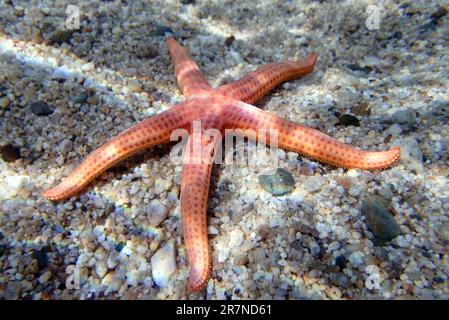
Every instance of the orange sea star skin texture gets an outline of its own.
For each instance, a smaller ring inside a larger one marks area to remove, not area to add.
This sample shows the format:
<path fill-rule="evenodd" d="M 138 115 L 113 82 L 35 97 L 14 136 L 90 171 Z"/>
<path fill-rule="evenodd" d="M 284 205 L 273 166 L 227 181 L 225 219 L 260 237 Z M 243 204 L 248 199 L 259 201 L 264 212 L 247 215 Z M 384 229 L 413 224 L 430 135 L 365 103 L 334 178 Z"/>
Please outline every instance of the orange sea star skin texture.
<path fill-rule="evenodd" d="M 192 123 L 196 120 L 201 121 L 201 131 L 213 128 L 223 133 L 225 129 L 251 129 L 250 137 L 258 140 L 257 129 L 278 129 L 278 146 L 339 167 L 368 169 L 370 170 L 390 167 L 400 157 L 400 149 L 396 146 L 387 151 L 375 152 L 357 150 L 334 139 L 316 130 L 304 127 L 250 105 L 276 86 L 283 82 L 304 76 L 312 71 L 316 62 L 316 54 L 312 53 L 298 63 L 288 61 L 268 64 L 233 83 L 222 86 L 216 89 L 211 88 L 199 69 L 186 50 L 171 37 L 167 37 L 167 45 L 175 66 L 176 77 L 186 100 L 155 116 L 147 119 L 129 128 L 93 152 L 64 180 L 57 186 L 42 193 L 45 198 L 52 200 L 60 200 L 73 196 L 81 190 L 98 175 L 118 162 L 138 151 L 169 141 L 171 131 L 182 127 L 192 133 Z M 184 163 L 182 169 L 181 196 L 181 206 L 184 241 L 189 261 L 190 270 L 188 285 L 189 290 L 196 291 L 202 289 L 210 278 L 211 270 L 211 256 L 208 246 L 206 222 L 207 201 L 213 160 L 213 152 L 202 157 L 201 161 Z M 186 143 L 190 148 L 193 144 L 192 134 Z M 201 145 L 207 145 L 206 141 L 202 138 Z M 218 141 L 214 141 L 213 146 L 218 147 Z"/>

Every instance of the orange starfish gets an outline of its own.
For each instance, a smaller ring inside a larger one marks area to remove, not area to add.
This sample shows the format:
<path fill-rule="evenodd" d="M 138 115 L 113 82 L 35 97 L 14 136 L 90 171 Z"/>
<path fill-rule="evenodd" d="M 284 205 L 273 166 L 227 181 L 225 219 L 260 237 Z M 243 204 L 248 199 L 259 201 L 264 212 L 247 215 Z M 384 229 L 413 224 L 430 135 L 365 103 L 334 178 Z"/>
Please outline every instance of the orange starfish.
<path fill-rule="evenodd" d="M 80 191 L 98 175 L 126 157 L 146 148 L 170 141 L 170 135 L 173 130 L 181 128 L 191 133 L 194 121 L 201 121 L 202 131 L 212 128 L 224 133 L 224 129 L 254 129 L 251 138 L 258 139 L 257 129 L 273 129 L 278 131 L 278 146 L 338 167 L 369 169 L 380 169 L 390 167 L 400 157 L 400 150 L 397 146 L 382 152 L 373 152 L 357 150 L 313 129 L 307 128 L 264 111 L 251 105 L 272 89 L 283 82 L 304 76 L 313 70 L 316 60 L 316 53 L 311 53 L 304 59 L 297 62 L 287 61 L 268 64 L 235 82 L 213 89 L 204 78 L 197 65 L 191 58 L 186 50 L 171 37 L 167 37 L 167 43 L 169 51 L 174 63 L 177 80 L 186 99 L 168 110 L 145 120 L 127 129 L 93 152 L 64 180 L 55 188 L 42 192 L 44 197 L 51 200 L 60 200 L 74 195 Z M 206 224 L 206 211 L 212 164 L 214 152 L 209 152 L 199 161 L 192 161 L 184 163 L 182 168 L 181 207 L 184 237 L 190 268 L 188 287 L 190 291 L 197 291 L 203 288 L 209 279 L 211 271 L 211 260 L 208 244 Z M 206 147 L 210 142 L 202 136 L 199 144 Z M 194 147 L 191 135 L 188 139 L 189 150 Z M 213 150 L 217 148 L 220 141 L 212 141 Z M 197 156 L 193 155 L 191 160 Z"/>

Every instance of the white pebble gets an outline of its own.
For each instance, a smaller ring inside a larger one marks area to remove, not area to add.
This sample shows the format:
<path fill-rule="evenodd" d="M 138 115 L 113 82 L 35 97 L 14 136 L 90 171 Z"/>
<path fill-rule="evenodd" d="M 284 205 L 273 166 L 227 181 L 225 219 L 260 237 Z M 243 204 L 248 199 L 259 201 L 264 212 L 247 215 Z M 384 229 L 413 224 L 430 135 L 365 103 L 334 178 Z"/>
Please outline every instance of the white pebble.
<path fill-rule="evenodd" d="M 229 242 L 228 244 L 229 248 L 234 248 L 239 247 L 242 243 L 244 239 L 244 235 L 242 230 L 240 228 L 236 228 L 230 232 L 230 237 Z"/>
<path fill-rule="evenodd" d="M 303 187 L 309 192 L 315 192 L 321 189 L 322 186 L 324 182 L 323 178 L 320 176 L 311 176 L 304 182 Z"/>
<path fill-rule="evenodd" d="M 153 255 L 151 259 L 152 273 L 154 281 L 158 286 L 163 288 L 168 286 L 168 284 L 170 277 L 177 269 L 176 261 L 175 256 L 175 243 L 173 239 L 171 239 Z"/>
<path fill-rule="evenodd" d="M 52 275 L 51 271 L 47 271 L 39 277 L 39 283 L 43 284 L 47 283 L 49 279 L 50 279 Z"/>
<path fill-rule="evenodd" d="M 72 76 L 72 74 L 70 70 L 65 66 L 61 66 L 54 71 L 51 76 L 54 79 L 58 79 L 69 80 Z"/>
<path fill-rule="evenodd" d="M 163 204 L 159 201 L 159 200 L 156 199 L 152 200 L 150 204 L 145 207 L 145 212 L 148 216 L 149 221 L 150 225 L 154 226 L 158 226 L 165 219 L 167 215 L 167 210 Z"/>

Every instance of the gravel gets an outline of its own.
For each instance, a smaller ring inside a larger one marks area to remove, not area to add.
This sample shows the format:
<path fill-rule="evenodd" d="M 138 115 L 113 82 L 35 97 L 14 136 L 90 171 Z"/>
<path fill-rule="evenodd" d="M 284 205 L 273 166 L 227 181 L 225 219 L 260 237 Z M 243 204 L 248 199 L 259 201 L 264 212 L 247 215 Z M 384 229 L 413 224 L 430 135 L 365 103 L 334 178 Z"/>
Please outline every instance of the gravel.
<path fill-rule="evenodd" d="M 449 148 L 447 6 L 436 2 L 380 2 L 380 30 L 368 30 L 365 24 L 367 2 L 263 1 L 254 2 L 188 1 L 77 1 L 81 14 L 80 29 L 66 30 L 66 2 L 46 0 L 20 6 L 10 1 L 0 2 L 0 153 L 0 299 L 352 299 L 448 299 L 449 258 L 448 254 L 449 198 L 448 152 Z M 163 37 L 170 32 L 187 48 L 214 87 L 233 80 L 265 63 L 302 57 L 314 50 L 319 58 L 314 72 L 306 78 L 286 83 L 258 102 L 256 106 L 285 118 L 316 129 L 363 150 L 385 150 L 395 144 L 402 147 L 401 159 L 394 167 L 381 171 L 347 170 L 324 165 L 292 152 L 279 152 L 279 167 L 289 171 L 295 184 L 284 196 L 274 196 L 259 185 L 258 177 L 268 170 L 260 159 L 253 165 L 219 165 L 213 169 L 207 219 L 213 263 L 212 279 L 203 293 L 187 293 L 188 262 L 183 240 L 179 198 L 182 167 L 171 162 L 168 147 L 156 147 L 132 157 L 103 174 L 76 197 L 57 203 L 44 200 L 39 192 L 60 182 L 94 149 L 138 121 L 161 112 L 182 99 Z M 402 234 L 385 243 L 374 240 L 362 208 L 363 199 L 374 194 L 386 199 Z M 348 125 L 338 125 L 342 115 L 350 115 Z"/>

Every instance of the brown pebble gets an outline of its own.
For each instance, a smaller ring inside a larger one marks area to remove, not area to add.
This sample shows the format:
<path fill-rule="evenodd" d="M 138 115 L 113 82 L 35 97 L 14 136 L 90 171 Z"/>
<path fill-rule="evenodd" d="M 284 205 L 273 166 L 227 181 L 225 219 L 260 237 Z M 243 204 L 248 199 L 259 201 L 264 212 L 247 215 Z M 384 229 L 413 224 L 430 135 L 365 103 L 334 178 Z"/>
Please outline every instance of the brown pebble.
<path fill-rule="evenodd" d="M 232 35 L 228 37 L 225 40 L 225 45 L 227 46 L 231 46 L 235 39 L 236 38 Z"/>
<path fill-rule="evenodd" d="M 2 156 L 2 159 L 7 162 L 13 162 L 20 158 L 20 150 L 19 148 L 12 145 L 7 145 L 5 146 L 0 148 L 0 152 Z"/>

